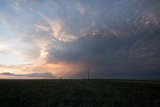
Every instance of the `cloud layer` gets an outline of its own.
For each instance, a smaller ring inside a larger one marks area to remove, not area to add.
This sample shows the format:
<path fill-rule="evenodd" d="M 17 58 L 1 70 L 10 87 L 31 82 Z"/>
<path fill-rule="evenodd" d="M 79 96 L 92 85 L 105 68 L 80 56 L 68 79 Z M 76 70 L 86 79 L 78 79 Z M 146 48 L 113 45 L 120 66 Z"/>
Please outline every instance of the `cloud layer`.
<path fill-rule="evenodd" d="M 28 78 L 29 79 L 36 79 L 40 78 L 47 79 L 53 79 L 57 77 L 53 76 L 53 74 L 51 73 L 45 72 L 41 73 L 43 72 L 39 73 L 35 73 L 25 74 L 16 74 L 8 72 L 2 72 L 4 73 L 0 73 L 0 74 L 3 78 L 4 76 L 9 77 L 13 79 L 13 78 L 16 79 Z"/>
<path fill-rule="evenodd" d="M 157 0 L 149 1 L 151 0 L 120 0 L 122 1 L 114 0 L 78 0 L 80 1 L 70 0 L 67 1 L 63 0 L 33 0 L 20 0 L 11 1 L 7 0 L 2 2 L 0 10 L 1 15 L 0 16 L 0 33 L 1 31 L 0 41 L 4 41 L 0 47 L 0 54 L 4 59 L 15 56 L 18 58 L 11 63 L 26 63 L 21 68 L 17 68 L 14 72 L 50 72 L 59 77 L 62 76 L 68 78 L 85 78 L 87 69 L 90 69 L 95 72 L 91 72 L 92 78 L 160 78 L 160 50 L 160 15 L 159 11 L 160 7 L 160 2 Z M 3 66 L 0 70 L 2 71 L 7 70 L 11 70 L 9 65 L 8 68 Z M 9 61 L 0 61 L 3 65 L 10 63 Z"/>

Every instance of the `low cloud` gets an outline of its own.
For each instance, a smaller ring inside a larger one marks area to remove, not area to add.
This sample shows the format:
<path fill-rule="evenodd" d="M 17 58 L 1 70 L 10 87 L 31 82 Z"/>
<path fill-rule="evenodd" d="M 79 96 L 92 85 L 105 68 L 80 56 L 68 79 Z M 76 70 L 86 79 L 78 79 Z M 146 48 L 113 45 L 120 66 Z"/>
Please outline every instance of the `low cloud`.
<path fill-rule="evenodd" d="M 52 73 L 46 72 L 41 72 L 37 73 L 39 72 L 34 73 L 24 74 L 16 74 L 8 72 L 2 72 L 4 73 L 0 73 L 0 75 L 5 76 L 11 76 L 9 77 L 13 76 L 14 78 L 19 77 L 23 78 L 21 77 L 26 78 L 28 77 L 33 78 L 45 78 L 43 79 L 47 78 L 45 79 L 49 78 L 47 79 L 51 78 L 50 79 L 56 78 Z"/>

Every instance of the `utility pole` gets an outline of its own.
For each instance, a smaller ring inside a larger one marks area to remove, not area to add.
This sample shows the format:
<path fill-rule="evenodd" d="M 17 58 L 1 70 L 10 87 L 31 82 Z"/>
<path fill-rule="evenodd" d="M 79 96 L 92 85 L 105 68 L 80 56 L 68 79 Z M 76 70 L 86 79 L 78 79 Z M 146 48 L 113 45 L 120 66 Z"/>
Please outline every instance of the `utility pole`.
<path fill-rule="evenodd" d="M 89 69 L 88 67 L 88 80 L 90 78 L 90 74 Z"/>

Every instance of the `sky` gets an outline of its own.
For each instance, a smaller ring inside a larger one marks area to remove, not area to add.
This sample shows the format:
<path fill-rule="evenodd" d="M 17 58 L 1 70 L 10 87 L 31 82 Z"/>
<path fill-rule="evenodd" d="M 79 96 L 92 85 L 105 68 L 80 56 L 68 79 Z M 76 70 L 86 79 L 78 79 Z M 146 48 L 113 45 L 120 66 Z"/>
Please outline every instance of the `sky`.
<path fill-rule="evenodd" d="M 88 70 L 89 69 L 91 79 L 92 78 L 126 79 L 160 79 L 160 0 L 1 0 L 0 3 L 0 79 L 17 79 L 22 78 L 26 79 L 40 78 L 44 79 L 57 78 L 87 78 Z"/>

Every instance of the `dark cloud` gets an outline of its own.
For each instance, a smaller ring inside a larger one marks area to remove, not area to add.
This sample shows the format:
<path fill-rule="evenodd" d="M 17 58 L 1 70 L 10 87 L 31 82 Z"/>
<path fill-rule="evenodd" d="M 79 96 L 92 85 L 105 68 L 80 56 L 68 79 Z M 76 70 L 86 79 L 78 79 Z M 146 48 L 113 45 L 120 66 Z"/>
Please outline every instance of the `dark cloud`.
<path fill-rule="evenodd" d="M 97 7 L 95 11 L 99 10 L 98 16 L 98 20 L 94 20 L 96 24 L 94 28 L 90 30 L 87 34 L 77 40 L 70 42 L 65 43 L 58 41 L 53 41 L 48 47 L 48 54 L 47 59 L 48 63 L 52 63 L 65 62 L 74 64 L 75 63 L 82 63 L 87 65 L 88 67 L 96 70 L 95 75 L 95 77 L 99 77 L 98 75 L 102 75 L 100 77 L 106 77 L 108 74 L 110 77 L 118 75 L 119 77 L 123 76 L 135 78 L 144 78 L 155 77 L 160 78 L 160 72 L 159 74 L 160 66 L 160 22 L 159 24 L 160 19 L 160 15 L 157 9 L 160 2 L 155 3 L 150 1 L 139 1 L 133 0 L 131 3 L 124 0 L 119 2 L 111 1 L 103 1 L 105 2 L 93 1 L 101 5 L 92 5 Z M 109 7 L 105 7 L 100 3 L 108 4 Z M 103 11 L 105 11 L 105 9 L 109 9 L 108 13 Z M 125 2 L 130 3 L 125 5 Z M 111 16 L 113 18 L 107 18 Z M 158 77 L 155 75 L 159 75 Z"/>
<path fill-rule="evenodd" d="M 138 65 L 149 64 L 153 63 L 153 65 L 158 66 L 160 59 L 159 53 L 160 45 L 159 47 L 160 42 L 160 38 L 159 31 L 158 29 L 152 33 L 146 32 L 128 36 L 112 36 L 114 35 L 107 36 L 101 35 L 87 36 L 83 37 L 76 41 L 66 43 L 60 42 L 55 42 L 49 46 L 49 50 L 48 60 L 49 62 L 53 62 L 64 61 L 73 63 L 77 62 L 90 63 L 94 65 L 99 65 L 103 66 L 106 65 L 106 66 L 114 64 L 123 64 L 127 66 L 127 65 L 138 64 Z M 155 63 L 159 62 L 158 63 L 158 64 Z"/>
<path fill-rule="evenodd" d="M 108 36 L 98 35 L 91 37 L 93 36 L 86 36 L 82 38 L 81 38 L 77 41 L 66 43 L 56 43 L 57 48 L 54 43 L 49 47 L 48 62 L 51 63 L 64 62 L 73 63 L 82 63 L 86 64 L 90 68 L 96 69 L 96 70 L 102 72 L 100 73 L 111 72 L 117 72 L 119 75 L 119 72 L 126 72 L 121 74 L 125 75 L 130 72 L 136 73 L 147 72 L 153 73 L 156 72 L 160 70 L 160 39 L 159 31 L 154 31 L 156 32 L 150 34 L 146 33 L 145 35 L 141 33 L 137 35 L 129 36 L 117 36 L 119 37 L 112 36 Z"/>

